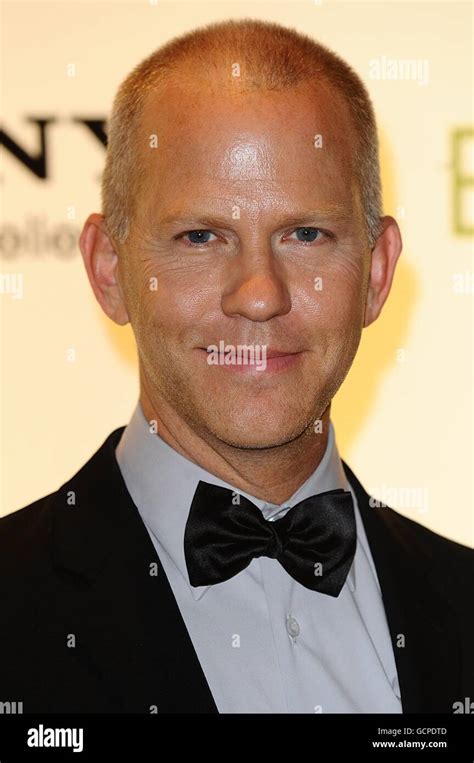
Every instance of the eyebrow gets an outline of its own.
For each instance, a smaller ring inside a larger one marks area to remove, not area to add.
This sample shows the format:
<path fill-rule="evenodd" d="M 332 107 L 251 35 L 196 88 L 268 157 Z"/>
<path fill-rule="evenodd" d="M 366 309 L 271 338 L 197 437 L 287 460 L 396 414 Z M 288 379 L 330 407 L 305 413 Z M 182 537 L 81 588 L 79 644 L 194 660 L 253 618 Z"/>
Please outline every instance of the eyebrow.
<path fill-rule="evenodd" d="M 352 219 L 354 214 L 352 209 L 339 204 L 328 206 L 306 211 L 297 215 L 290 215 L 282 218 L 279 227 L 303 224 L 309 220 L 326 221 L 346 222 Z M 212 227 L 226 227 L 234 221 L 230 214 L 228 218 L 221 215 L 203 215 L 198 212 L 194 213 L 190 210 L 189 212 L 172 214 L 156 222 L 156 227 L 160 227 L 171 224 L 177 224 L 185 226 L 200 225 Z"/>

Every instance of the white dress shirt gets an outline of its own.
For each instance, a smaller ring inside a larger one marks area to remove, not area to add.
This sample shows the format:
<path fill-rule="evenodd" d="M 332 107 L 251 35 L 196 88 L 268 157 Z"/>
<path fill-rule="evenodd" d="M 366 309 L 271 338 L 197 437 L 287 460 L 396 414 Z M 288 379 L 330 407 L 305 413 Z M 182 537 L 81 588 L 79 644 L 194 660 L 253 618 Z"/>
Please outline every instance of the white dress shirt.
<path fill-rule="evenodd" d="M 282 506 L 262 501 L 223 481 L 180 454 L 150 429 L 139 402 L 116 449 L 116 457 L 128 490 L 151 537 L 220 713 L 402 713 L 396 666 L 378 581 L 353 489 L 347 479 L 337 450 L 333 425 L 329 422 L 328 442 L 323 458 L 314 472 Z M 337 598 L 307 589 L 291 577 L 275 558 L 263 557 L 253 559 L 247 568 L 229 580 L 210 586 L 192 587 L 188 578 L 183 545 L 184 531 L 194 493 L 200 480 L 225 487 L 251 500 L 269 521 L 282 517 L 295 504 L 317 493 L 342 487 L 352 493 L 357 527 L 357 546 L 353 564 L 342 590 Z"/>

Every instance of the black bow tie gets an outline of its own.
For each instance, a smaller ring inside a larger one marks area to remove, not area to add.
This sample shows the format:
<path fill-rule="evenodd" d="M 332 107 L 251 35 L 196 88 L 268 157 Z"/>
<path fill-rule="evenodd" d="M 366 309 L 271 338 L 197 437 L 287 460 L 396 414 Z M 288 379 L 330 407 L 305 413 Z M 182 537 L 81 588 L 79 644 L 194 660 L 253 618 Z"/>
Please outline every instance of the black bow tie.
<path fill-rule="evenodd" d="M 273 521 L 265 520 L 260 510 L 250 500 L 227 489 L 200 481 L 195 492 L 184 534 L 184 549 L 190 584 L 195 587 L 219 583 L 229 579 L 247 567 L 253 558 L 265 556 L 277 559 L 289 574 L 307 588 L 336 597 L 339 595 L 351 567 L 356 548 L 356 527 L 352 494 L 339 488 L 312 496 L 293 506 L 283 518 Z"/>

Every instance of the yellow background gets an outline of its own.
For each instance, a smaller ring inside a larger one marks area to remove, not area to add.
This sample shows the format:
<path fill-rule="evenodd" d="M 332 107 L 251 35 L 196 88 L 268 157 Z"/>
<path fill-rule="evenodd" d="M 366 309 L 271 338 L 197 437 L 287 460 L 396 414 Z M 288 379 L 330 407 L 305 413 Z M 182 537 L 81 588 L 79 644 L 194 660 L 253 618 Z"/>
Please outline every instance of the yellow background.
<path fill-rule="evenodd" d="M 132 67 L 168 38 L 213 20 L 248 16 L 281 22 L 311 35 L 343 56 L 365 80 L 375 105 L 381 138 L 385 212 L 398 218 L 405 243 L 389 301 L 377 323 L 365 330 L 355 362 L 331 410 L 340 452 L 370 493 L 382 497 L 387 488 L 395 490 L 390 504 L 413 519 L 454 540 L 474 546 L 472 471 L 472 290 L 468 280 L 472 270 L 472 237 L 454 232 L 452 139 L 455 129 L 472 127 L 472 5 L 453 2 L 254 2 L 250 3 L 218 2 L 20 2 L 3 2 L 2 59 L 3 128 L 29 152 L 38 150 L 38 133 L 26 116 L 54 116 L 57 122 L 49 128 L 49 180 L 39 181 L 2 148 L 2 232 L 12 225 L 25 234 L 34 224 L 52 233 L 60 224 L 78 232 L 89 212 L 100 211 L 99 181 L 104 161 L 104 148 L 74 117 L 107 117 L 116 88 Z M 91 293 L 77 245 L 70 256 L 61 258 L 44 246 L 34 253 L 25 247 L 15 254 L 4 251 L 0 262 L 1 274 L 22 274 L 24 295 L 17 299 L 2 289 L 2 501 L 0 512 L 6 514 L 56 489 L 92 455 L 112 429 L 127 423 L 138 396 L 136 356 L 131 328 L 117 328 L 101 312 Z M 424 59 L 429 63 L 429 82 L 370 79 L 369 60 L 383 56 L 396 59 Z M 462 165 L 466 175 L 473 175 L 473 140 L 463 143 Z M 407 503 L 404 490 L 419 491 L 424 497 L 423 506 Z M 462 274 L 467 284 L 462 294 L 454 290 L 455 274 Z M 465 187 L 462 214 L 469 224 L 469 187 Z M 74 63 L 76 76 L 68 76 Z"/>

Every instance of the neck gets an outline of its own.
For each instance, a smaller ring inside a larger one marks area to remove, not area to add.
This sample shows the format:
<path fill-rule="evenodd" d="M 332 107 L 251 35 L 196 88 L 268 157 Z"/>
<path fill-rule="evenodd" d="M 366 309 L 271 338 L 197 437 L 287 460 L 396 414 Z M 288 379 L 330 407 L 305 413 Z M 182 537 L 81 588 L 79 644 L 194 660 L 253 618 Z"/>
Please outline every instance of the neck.
<path fill-rule="evenodd" d="M 180 417 L 176 413 L 165 401 L 152 401 L 142 385 L 140 396 L 140 403 L 147 421 L 155 421 L 159 436 L 175 450 L 207 471 L 252 496 L 271 503 L 280 504 L 287 500 L 306 480 L 314 471 L 322 460 L 328 440 L 330 404 L 321 416 L 322 432 L 316 434 L 310 426 L 297 437 L 289 442 L 269 448 L 255 449 L 244 449 L 233 447 L 210 435 L 205 437 L 199 434 Z"/>

